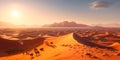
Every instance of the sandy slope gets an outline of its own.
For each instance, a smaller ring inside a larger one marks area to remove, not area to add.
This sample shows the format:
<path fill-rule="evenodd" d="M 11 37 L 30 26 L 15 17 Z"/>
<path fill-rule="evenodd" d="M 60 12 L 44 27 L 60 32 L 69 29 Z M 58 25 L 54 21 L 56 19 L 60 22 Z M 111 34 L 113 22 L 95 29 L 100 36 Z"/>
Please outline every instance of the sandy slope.
<path fill-rule="evenodd" d="M 44 44 L 37 47 L 36 47 L 37 49 L 40 53 L 40 55 L 36 57 L 35 50 L 33 49 L 27 52 L 29 53 L 30 54 L 22 53 L 17 55 L 4 57 L 1 57 L 0 60 L 31 60 L 29 59 L 36 60 L 119 60 L 120 58 L 119 54 L 120 52 L 118 51 L 113 51 L 101 48 L 95 47 L 91 47 L 78 42 L 77 41 L 73 36 L 73 33 L 71 33 L 69 34 L 55 38 L 49 38 L 44 41 Z M 28 55 L 31 54 L 33 54 L 33 56 Z M 41 50 L 39 49 L 44 48 Z M 33 57 L 34 57 L 33 59 L 32 57 Z"/>
<path fill-rule="evenodd" d="M 0 38 L 0 45 L 1 43 L 0 50 L 0 57 L 3 56 L 11 55 L 14 54 L 25 51 L 26 50 L 30 49 L 34 47 L 42 44 L 44 39 L 45 38 L 38 37 L 38 38 L 31 40 L 21 40 L 21 41 L 23 44 L 24 45 L 20 44 L 20 40 L 16 40 L 15 42 L 15 40 L 11 40 Z"/>

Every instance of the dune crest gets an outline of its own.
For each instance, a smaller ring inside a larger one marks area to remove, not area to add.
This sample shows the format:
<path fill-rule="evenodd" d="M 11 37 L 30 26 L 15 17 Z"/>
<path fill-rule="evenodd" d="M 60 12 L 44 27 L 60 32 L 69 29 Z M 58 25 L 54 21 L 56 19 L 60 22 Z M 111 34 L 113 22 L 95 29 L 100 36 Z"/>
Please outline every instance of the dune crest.
<path fill-rule="evenodd" d="M 100 45 L 96 43 L 92 43 L 89 39 L 92 37 L 80 37 L 79 34 L 75 33 L 73 33 L 73 37 L 76 41 L 85 45 L 93 47 L 106 48 L 112 50 L 114 49 L 112 47 Z"/>

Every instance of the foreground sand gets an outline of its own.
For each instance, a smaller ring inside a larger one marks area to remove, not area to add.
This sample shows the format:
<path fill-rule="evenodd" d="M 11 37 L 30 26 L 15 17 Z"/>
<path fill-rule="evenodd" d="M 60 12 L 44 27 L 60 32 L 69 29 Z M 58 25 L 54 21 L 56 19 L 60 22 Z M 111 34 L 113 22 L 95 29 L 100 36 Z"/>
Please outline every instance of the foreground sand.
<path fill-rule="evenodd" d="M 0 56 L 0 60 L 119 60 L 120 58 L 120 51 L 114 51 L 101 48 L 95 47 L 93 47 L 87 46 L 81 43 L 79 43 L 74 39 L 73 34 L 74 33 L 71 33 L 63 36 L 51 38 L 47 38 L 42 45 L 38 46 L 39 47 L 34 48 L 31 50 L 24 53 L 19 54 L 11 56 L 1 57 Z M 38 52 L 39 51 L 40 52 L 36 53 L 35 52 L 36 48 Z"/>

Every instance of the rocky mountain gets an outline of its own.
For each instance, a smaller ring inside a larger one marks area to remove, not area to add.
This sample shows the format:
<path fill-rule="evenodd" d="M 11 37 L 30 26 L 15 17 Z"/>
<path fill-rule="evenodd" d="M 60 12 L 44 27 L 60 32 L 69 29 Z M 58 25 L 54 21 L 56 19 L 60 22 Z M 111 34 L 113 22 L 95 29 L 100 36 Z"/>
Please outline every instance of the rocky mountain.
<path fill-rule="evenodd" d="M 62 21 L 64 22 L 50 24 L 46 25 L 43 25 L 43 27 L 90 27 L 88 25 L 84 24 L 79 24 L 75 22 L 71 21 L 73 22 L 66 21 Z"/>

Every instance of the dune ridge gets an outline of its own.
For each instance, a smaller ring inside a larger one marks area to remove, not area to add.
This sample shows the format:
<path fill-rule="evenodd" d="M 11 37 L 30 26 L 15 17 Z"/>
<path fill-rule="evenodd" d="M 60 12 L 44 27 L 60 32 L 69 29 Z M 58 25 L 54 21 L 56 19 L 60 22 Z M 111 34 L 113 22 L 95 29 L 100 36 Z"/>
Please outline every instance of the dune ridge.
<path fill-rule="evenodd" d="M 112 47 L 100 45 L 95 43 L 90 42 L 89 38 L 91 37 L 80 37 L 77 33 L 73 33 L 73 37 L 76 41 L 85 45 L 93 47 L 106 48 L 110 50 L 114 50 Z"/>

